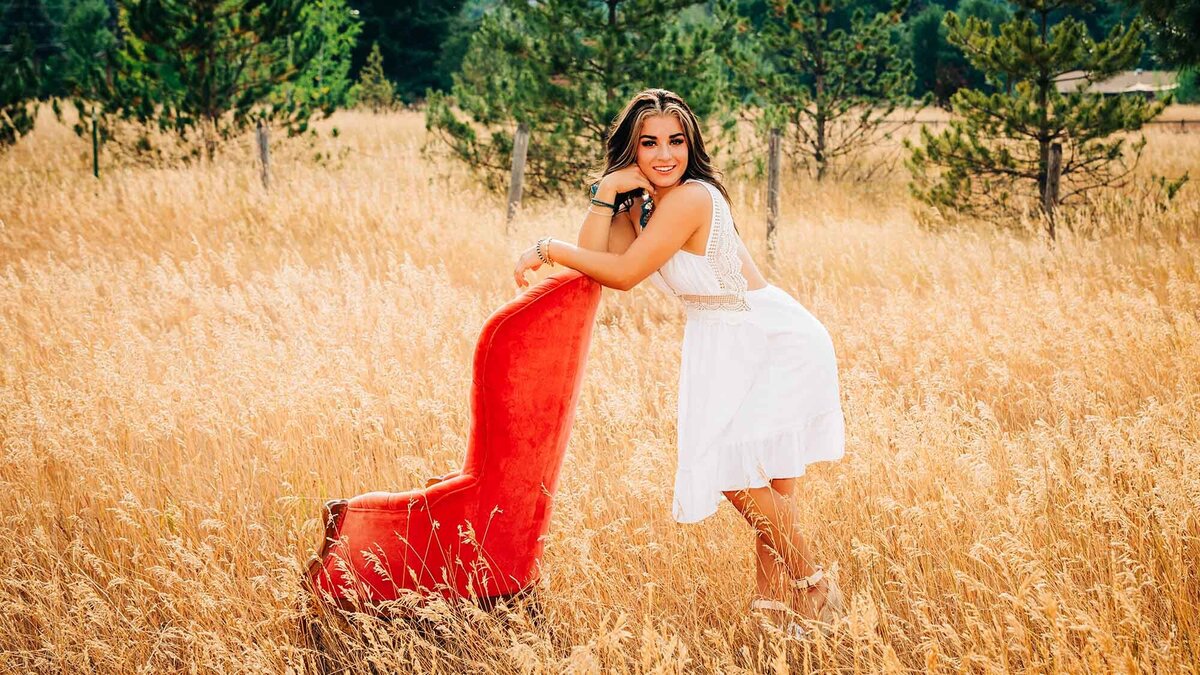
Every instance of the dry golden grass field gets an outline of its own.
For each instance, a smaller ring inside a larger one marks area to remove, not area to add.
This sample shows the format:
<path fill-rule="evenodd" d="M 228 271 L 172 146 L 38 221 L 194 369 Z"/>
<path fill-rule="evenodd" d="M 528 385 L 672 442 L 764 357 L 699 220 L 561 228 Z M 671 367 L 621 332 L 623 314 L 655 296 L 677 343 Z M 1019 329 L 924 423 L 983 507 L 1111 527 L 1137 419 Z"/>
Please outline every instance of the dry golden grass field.
<path fill-rule="evenodd" d="M 730 180 L 735 218 L 766 274 L 826 323 L 837 350 L 848 436 L 844 460 L 814 467 L 802 481 L 803 524 L 822 560 L 838 560 L 853 615 L 834 639 L 804 646 L 759 628 L 746 614 L 754 580 L 750 530 L 729 503 L 699 525 L 670 520 L 677 374 L 683 315 L 672 299 L 645 284 L 627 294 L 605 290 L 546 548 L 541 620 L 520 609 L 490 613 L 432 606 L 433 633 L 367 619 L 325 626 L 331 638 L 319 651 L 299 631 L 301 566 L 320 539 L 319 507 L 326 498 L 419 486 L 429 476 L 458 467 L 465 449 L 471 359 L 478 330 L 489 313 L 517 293 L 510 274 L 517 252 L 543 233 L 573 240 L 587 204 L 583 197 L 527 203 L 511 236 L 504 233 L 502 198 L 485 193 L 451 160 L 422 154 L 424 119 L 412 112 L 384 116 L 338 113 L 339 136 L 275 142 L 272 191 L 261 189 L 248 137 L 209 164 L 156 168 L 128 163 L 91 179 L 87 143 L 45 114 L 37 131 L 0 158 L 0 672 L 307 672 L 324 665 L 340 672 L 790 672 L 1196 672 L 1200 643 L 1200 135 L 1153 130 L 1141 173 L 1194 174 L 1168 211 L 1157 212 L 1143 183 L 1113 195 L 1053 245 L 1024 231 L 919 225 L 899 171 L 861 187 L 785 180 L 779 257 L 765 265 L 762 184 Z"/>

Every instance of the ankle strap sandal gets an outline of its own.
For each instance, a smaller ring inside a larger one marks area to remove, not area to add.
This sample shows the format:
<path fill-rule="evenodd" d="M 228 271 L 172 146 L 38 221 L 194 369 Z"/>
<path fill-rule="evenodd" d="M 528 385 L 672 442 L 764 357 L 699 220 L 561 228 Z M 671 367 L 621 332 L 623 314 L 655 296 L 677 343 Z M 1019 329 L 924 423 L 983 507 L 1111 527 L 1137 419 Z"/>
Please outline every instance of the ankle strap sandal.
<path fill-rule="evenodd" d="M 827 624 L 831 624 L 847 615 L 842 592 L 837 582 L 837 565 L 835 561 L 830 567 L 827 583 L 825 599 L 818 613 L 817 620 Z M 810 590 L 827 576 L 823 566 L 817 565 L 813 574 L 800 579 L 793 579 L 791 583 L 794 589 L 803 592 Z"/>
<path fill-rule="evenodd" d="M 798 590 L 805 591 L 815 587 L 824 577 L 824 567 L 816 564 L 814 573 L 806 577 L 792 580 L 793 587 Z"/>

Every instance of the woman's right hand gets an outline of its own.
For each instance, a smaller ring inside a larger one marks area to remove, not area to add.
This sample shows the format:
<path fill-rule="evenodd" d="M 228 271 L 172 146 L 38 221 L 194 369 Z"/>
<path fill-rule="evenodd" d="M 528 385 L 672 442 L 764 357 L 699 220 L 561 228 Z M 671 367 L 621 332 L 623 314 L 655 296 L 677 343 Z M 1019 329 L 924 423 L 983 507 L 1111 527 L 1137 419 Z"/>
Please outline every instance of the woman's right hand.
<path fill-rule="evenodd" d="M 634 163 L 604 176 L 601 181 L 598 196 L 602 194 L 613 197 L 617 194 L 645 189 L 652 196 L 656 196 L 656 188 L 639 168 L 638 164 Z"/>

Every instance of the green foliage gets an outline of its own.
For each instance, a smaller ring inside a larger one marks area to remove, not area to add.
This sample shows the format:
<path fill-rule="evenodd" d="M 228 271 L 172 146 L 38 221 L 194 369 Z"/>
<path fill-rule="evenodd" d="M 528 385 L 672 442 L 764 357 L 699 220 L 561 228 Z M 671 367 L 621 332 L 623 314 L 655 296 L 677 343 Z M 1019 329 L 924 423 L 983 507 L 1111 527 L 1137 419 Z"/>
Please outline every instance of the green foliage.
<path fill-rule="evenodd" d="M 312 0 L 302 8 L 302 34 L 315 34 L 319 36 L 319 45 L 313 58 L 292 64 L 300 71 L 297 77 L 280 85 L 267 99 L 269 103 L 284 106 L 295 102 L 300 110 L 313 110 L 327 116 L 347 103 L 347 95 L 351 85 L 349 74 L 352 52 L 361 29 L 361 23 L 356 12 L 347 5 L 346 0 Z"/>
<path fill-rule="evenodd" d="M 1200 67 L 1196 66 L 1190 66 L 1180 70 L 1178 74 L 1178 87 L 1175 91 L 1175 100 L 1181 103 L 1190 104 L 1200 103 Z"/>
<path fill-rule="evenodd" d="M 13 0 L 1 6 L 5 21 L 0 26 L 0 102 L 6 113 L 0 116 L 0 145 L 31 128 L 33 103 L 39 97 L 67 97 L 80 114 L 76 133 L 92 133 L 93 121 L 100 141 L 109 138 L 112 123 L 117 117 L 157 123 L 186 137 L 199 132 L 210 157 L 218 142 L 244 129 L 254 116 L 276 121 L 291 134 L 304 132 L 314 113 L 329 113 L 344 102 L 348 86 L 349 56 L 361 27 L 344 0 L 61 0 L 45 8 L 40 0 Z"/>
<path fill-rule="evenodd" d="M 967 87 L 986 89 L 987 85 L 981 72 L 972 67 L 961 50 L 949 42 L 947 29 L 944 23 L 945 9 L 937 3 L 931 3 L 908 22 L 906 39 L 914 71 L 914 95 L 919 97 L 930 93 L 938 106 L 949 108 L 949 98 L 960 88 Z M 959 6 L 957 13 L 960 17 L 974 16 L 991 24 L 994 31 L 1011 16 L 1006 6 L 994 0 L 967 0 Z"/>
<path fill-rule="evenodd" d="M 1082 22 L 1070 16 L 1052 24 L 1051 11 L 1066 6 L 1088 8 L 1087 0 L 1016 0 L 1020 11 L 994 34 L 988 23 L 972 16 L 963 21 L 952 11 L 944 17 L 951 43 L 961 47 L 972 65 L 985 74 L 988 83 L 998 90 L 994 93 L 962 88 L 950 99 L 955 116 L 945 131 L 935 134 L 922 127 L 920 145 L 904 141 L 912 152 L 907 162 L 914 178 L 909 186 L 916 197 L 934 206 L 978 214 L 995 214 L 1026 206 L 1034 198 L 1047 217 L 1048 232 L 1054 237 L 1054 209 L 1095 189 L 1119 185 L 1130 175 L 1145 144 L 1144 137 L 1130 144 L 1122 133 L 1135 131 L 1161 112 L 1166 102 L 1127 96 L 1110 97 L 1079 91 L 1058 93 L 1054 79 L 1071 70 L 1082 69 L 1098 82 L 1134 65 L 1141 55 L 1141 21 L 1115 26 L 1104 40 L 1093 40 Z M 1049 160 L 1053 144 L 1062 145 L 1061 186 L 1056 200 L 1050 190 Z"/>
<path fill-rule="evenodd" d="M 377 43 L 372 48 L 366 64 L 360 74 L 360 78 L 353 88 L 351 99 L 351 104 L 357 107 L 365 107 L 373 111 L 378 112 L 392 109 L 395 104 L 395 88 L 392 82 L 387 79 L 383 66 L 382 54 Z"/>
<path fill-rule="evenodd" d="M 448 91 L 452 85 L 452 75 L 460 70 L 472 37 L 481 23 L 486 11 L 494 6 L 498 0 L 466 0 L 461 10 L 448 22 L 446 37 L 440 44 L 434 69 L 438 82 L 428 87 L 441 91 Z M 426 92 L 423 87 L 414 94 L 422 98 Z"/>
<path fill-rule="evenodd" d="M 304 132 L 318 105 L 307 95 L 281 99 L 274 94 L 285 85 L 299 81 L 303 73 L 303 65 L 317 58 L 323 43 L 323 33 L 312 29 L 304 0 L 128 0 L 128 23 L 136 56 L 123 62 L 133 68 L 127 75 L 142 87 L 144 104 L 136 109 L 142 121 L 155 120 L 163 129 L 171 129 L 186 137 L 193 132 L 200 133 L 207 156 L 212 157 L 219 142 L 245 130 L 257 117 L 274 121 L 292 134 Z"/>
<path fill-rule="evenodd" d="M 62 93 L 70 97 L 79 119 L 73 130 L 81 136 L 92 132 L 90 125 L 94 115 L 101 139 L 106 140 L 109 135 L 109 107 L 103 102 L 115 103 L 108 68 L 119 45 L 110 27 L 114 17 L 110 16 L 107 3 L 102 0 L 78 0 L 69 10 L 63 29 L 64 54 L 61 69 L 63 86 Z"/>
<path fill-rule="evenodd" d="M 39 102 L 47 88 L 49 78 L 44 64 L 62 48 L 55 41 L 55 23 L 41 0 L 0 0 L 0 148 L 10 145 L 33 129 Z"/>
<path fill-rule="evenodd" d="M 521 0 L 508 0 L 484 18 L 473 37 L 449 96 L 430 90 L 425 126 L 497 192 L 507 188 L 515 127 L 522 121 L 532 129 L 525 172 L 525 189 L 530 196 L 576 189 L 585 182 L 585 173 L 601 164 L 608 127 L 632 95 L 647 87 L 667 88 L 681 95 L 701 119 L 717 109 L 719 89 L 714 80 L 716 62 L 712 52 L 712 27 L 702 22 L 683 25 L 677 19 L 692 0 L 607 0 L 604 4 L 574 0 L 548 0 L 534 4 Z M 460 119 L 456 106 L 470 121 Z"/>
<path fill-rule="evenodd" d="M 33 56 L 33 43 L 28 33 L 20 33 L 14 36 L 7 52 L 0 52 L 0 147 L 11 145 L 33 129 L 37 107 L 36 93 L 38 84 Z"/>
<path fill-rule="evenodd" d="M 477 24 L 466 18 L 460 10 L 477 11 L 475 6 L 496 4 L 490 0 L 465 2 L 461 0 L 351 0 L 351 4 L 360 12 L 364 25 L 362 39 L 354 51 L 353 64 L 360 76 L 371 50 L 377 45 L 382 53 L 386 78 L 394 83 L 396 94 L 403 102 L 411 104 L 424 97 L 426 89 L 445 90 L 450 89 L 452 73 L 458 69 L 458 59 L 445 57 L 445 48 L 459 49 Z"/>
<path fill-rule="evenodd" d="M 870 18 L 849 0 L 782 0 L 771 2 L 758 20 L 758 31 L 752 31 L 751 16 L 732 2 L 722 2 L 718 9 L 723 35 L 736 36 L 730 46 L 720 49 L 737 82 L 750 93 L 750 103 L 763 111 L 754 121 L 763 136 L 772 128 L 784 130 L 785 150 L 819 180 L 832 170 L 845 177 L 858 167 L 851 161 L 886 134 L 886 119 L 897 107 L 909 103 L 913 77 L 911 63 L 904 59 L 891 35 L 909 0 L 896 0 L 889 11 L 876 13 Z M 872 168 L 856 171 L 856 178 L 870 178 Z"/>
<path fill-rule="evenodd" d="M 908 38 L 914 73 L 914 92 L 918 94 L 927 92 L 932 93 L 939 104 L 948 102 L 951 87 L 956 88 L 960 78 L 951 65 L 956 54 L 945 39 L 945 31 L 942 21 L 946 11 L 942 6 L 935 3 L 928 6 L 913 18 L 909 23 Z"/>
<path fill-rule="evenodd" d="M 958 16 L 964 20 L 969 17 L 973 17 L 989 24 L 994 32 L 998 31 L 999 26 L 1012 18 L 1013 13 L 1008 2 L 1004 0 L 963 0 L 955 11 Z"/>
<path fill-rule="evenodd" d="M 1168 64 L 1200 66 L 1200 0 L 1128 0 L 1134 5 L 1140 7 L 1152 26 L 1151 32 L 1158 52 Z"/>

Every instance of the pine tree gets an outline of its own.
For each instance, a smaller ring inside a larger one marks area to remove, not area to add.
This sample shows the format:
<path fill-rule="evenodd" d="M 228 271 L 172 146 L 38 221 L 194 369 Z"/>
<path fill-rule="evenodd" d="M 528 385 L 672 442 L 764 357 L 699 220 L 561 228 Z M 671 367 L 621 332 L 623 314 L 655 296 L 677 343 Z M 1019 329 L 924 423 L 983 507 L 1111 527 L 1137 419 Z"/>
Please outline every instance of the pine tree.
<path fill-rule="evenodd" d="M 411 104 L 424 96 L 426 89 L 447 90 L 451 84 L 451 72 L 447 72 L 440 57 L 455 27 L 456 19 L 465 5 L 464 0 L 351 0 L 354 7 L 360 12 L 364 22 L 363 40 L 355 48 L 354 61 L 356 70 L 360 75 L 371 50 L 378 46 L 382 55 L 387 79 L 393 83 L 394 95 L 400 103 Z"/>
<path fill-rule="evenodd" d="M 1130 145 L 1118 132 L 1134 132 L 1162 111 L 1167 102 L 1124 96 L 1109 97 L 1084 91 L 1058 92 L 1055 82 L 1060 75 L 1077 68 L 1088 72 L 1090 81 L 1101 81 L 1137 63 L 1142 49 L 1139 19 L 1124 27 L 1117 24 L 1105 39 L 1093 41 L 1082 21 L 1069 17 L 1052 24 L 1052 15 L 1067 7 L 1090 8 L 1088 0 L 1014 0 L 1019 12 L 994 35 L 989 24 L 972 16 L 963 21 L 952 11 L 945 17 L 949 40 L 962 49 L 973 66 L 984 72 L 997 93 L 962 88 L 950 100 L 955 117 L 944 131 L 936 135 L 922 126 L 920 144 L 904 141 L 911 152 L 907 162 L 913 176 L 910 188 L 914 196 L 930 204 L 970 213 L 1004 213 L 1014 207 L 1025 207 L 1033 197 L 1046 218 L 1049 236 L 1055 237 L 1055 208 L 1094 189 L 1119 185 L 1131 174 L 1145 144 L 1144 136 Z"/>
<path fill-rule="evenodd" d="M 914 72 L 914 93 L 918 95 L 927 93 L 932 94 L 937 105 L 945 105 L 953 91 L 965 83 L 953 64 L 955 53 L 945 40 L 942 22 L 946 9 L 935 3 L 928 6 L 912 18 L 908 25 L 908 38 Z"/>
<path fill-rule="evenodd" d="M 392 109 L 395 103 L 395 88 L 392 82 L 387 79 L 384 71 L 382 54 L 378 44 L 374 44 L 352 93 L 352 104 L 364 107 L 376 112 L 386 111 Z"/>
<path fill-rule="evenodd" d="M 38 84 L 33 56 L 33 43 L 28 33 L 21 33 L 14 36 L 4 51 L 0 52 L 0 147 L 11 145 L 33 129 L 38 103 L 37 94 Z"/>
<path fill-rule="evenodd" d="M 266 100 L 270 103 L 284 106 L 295 101 L 299 109 L 318 111 L 327 117 L 336 109 L 345 105 L 351 84 L 349 76 L 351 55 L 362 27 L 355 10 L 351 9 L 346 0 L 310 0 L 302 9 L 302 33 L 319 36 L 319 45 L 311 58 L 294 63 L 299 72 L 295 79 L 279 85 Z M 292 58 L 300 58 L 304 54 L 298 54 Z"/>
<path fill-rule="evenodd" d="M 59 66 L 62 76 L 62 93 L 69 96 L 79 118 L 73 129 L 80 136 L 92 135 L 93 145 L 93 173 L 99 177 L 99 146 L 110 136 L 111 118 L 110 112 L 120 108 L 121 102 L 114 95 L 111 66 L 118 44 L 113 31 L 115 17 L 110 16 L 107 3 L 103 0 L 78 0 L 69 8 L 63 28 L 64 54 Z"/>
<path fill-rule="evenodd" d="M 1194 66 L 1188 66 L 1181 69 L 1178 73 L 1178 87 L 1174 92 L 1175 95 L 1174 100 L 1184 104 L 1193 104 L 1200 103 L 1200 67 Z"/>
<path fill-rule="evenodd" d="M 969 65 L 962 52 L 946 39 L 947 30 L 944 23 L 945 9 L 936 2 L 928 5 L 908 22 L 908 43 L 915 76 L 914 93 L 917 97 L 932 93 L 936 105 L 948 109 L 950 97 L 959 89 L 966 86 L 985 90 L 989 89 L 983 74 Z M 995 0 L 967 0 L 960 4 L 957 12 L 960 17 L 975 16 L 991 23 L 994 30 L 1011 16 L 1006 7 Z"/>
<path fill-rule="evenodd" d="M 718 10 L 724 27 L 721 34 L 741 36 L 731 48 L 721 50 L 739 82 L 752 92 L 754 102 L 764 110 L 757 123 L 761 134 L 778 127 L 789 141 L 783 145 L 796 163 L 806 167 L 820 181 L 833 169 L 841 177 L 870 178 L 872 167 L 859 169 L 852 160 L 887 134 L 887 117 L 900 106 L 909 103 L 913 79 L 911 62 L 901 57 L 899 48 L 890 37 L 909 0 L 896 0 L 889 11 L 875 14 L 871 19 L 850 0 L 781 0 L 769 3 L 757 32 L 752 31 L 748 15 L 740 14 L 734 2 L 724 2 Z"/>
<path fill-rule="evenodd" d="M 46 97 L 49 88 L 45 63 L 62 50 L 56 39 L 55 23 L 42 0 L 13 0 L 0 5 L 0 147 L 9 146 L 33 129 L 40 100 Z"/>
<path fill-rule="evenodd" d="M 152 76 L 141 80 L 153 105 L 139 107 L 139 117 L 155 119 L 161 127 L 172 129 L 185 136 L 199 130 L 206 155 L 211 159 L 219 142 L 245 130 L 255 118 L 275 120 L 291 134 L 304 132 L 315 107 L 305 98 L 267 101 L 278 88 L 301 77 L 303 65 L 317 56 L 323 41 L 320 32 L 307 30 L 304 11 L 306 0 L 129 0 L 129 23 L 139 54 Z"/>
<path fill-rule="evenodd" d="M 1152 33 L 1159 52 L 1166 62 L 1181 65 L 1200 66 L 1200 0 L 1130 0 L 1131 4 L 1140 7 L 1153 26 Z"/>
<path fill-rule="evenodd" d="M 469 164 L 490 188 L 499 191 L 508 187 L 514 131 L 518 124 L 527 124 L 531 130 L 525 173 L 525 191 L 530 197 L 581 187 L 588 172 L 602 160 L 609 125 L 632 95 L 649 86 L 665 88 L 680 94 L 698 116 L 705 117 L 717 106 L 718 89 L 713 80 L 711 26 L 701 25 L 685 29 L 679 22 L 680 12 L 695 4 L 694 0 L 606 0 L 602 3 L 582 0 L 549 0 L 532 4 L 524 0 L 508 0 L 484 18 L 472 39 L 449 96 L 430 90 L 425 125 L 457 157 Z M 460 121 L 455 106 L 467 114 L 472 122 Z"/>

